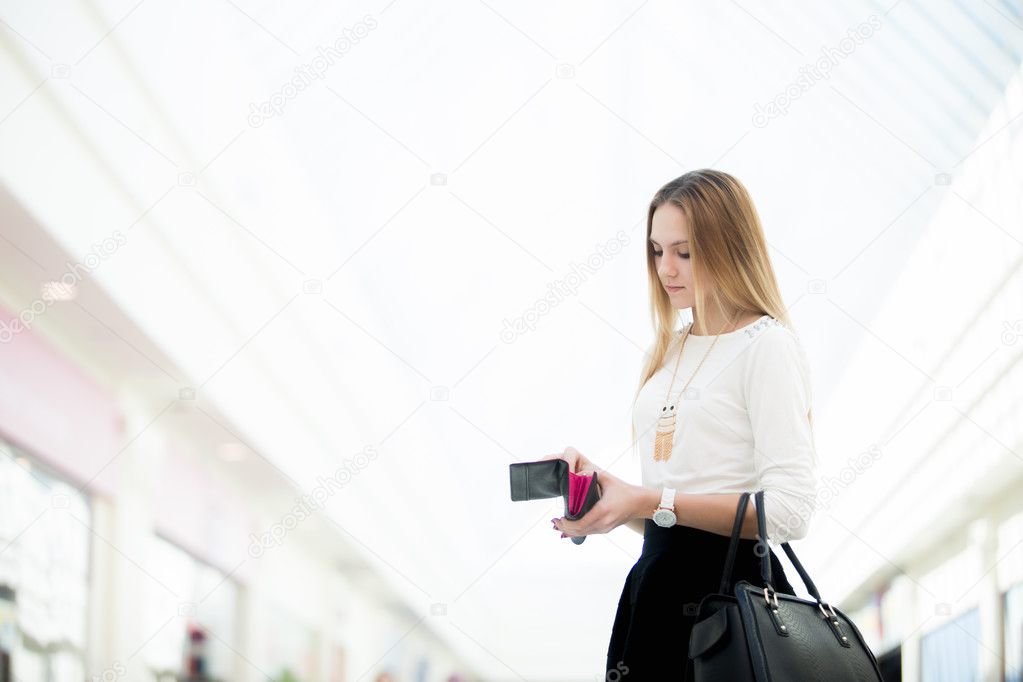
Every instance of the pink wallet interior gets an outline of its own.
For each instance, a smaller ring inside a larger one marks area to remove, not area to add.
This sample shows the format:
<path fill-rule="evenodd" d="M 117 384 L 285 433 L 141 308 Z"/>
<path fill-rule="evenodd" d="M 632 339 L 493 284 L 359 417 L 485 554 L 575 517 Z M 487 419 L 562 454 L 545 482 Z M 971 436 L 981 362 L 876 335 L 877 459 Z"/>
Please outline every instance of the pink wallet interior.
<path fill-rule="evenodd" d="M 590 486 L 593 480 L 593 475 L 582 475 L 571 472 L 568 472 L 569 481 L 569 513 L 576 514 L 581 509 L 586 498 Z"/>

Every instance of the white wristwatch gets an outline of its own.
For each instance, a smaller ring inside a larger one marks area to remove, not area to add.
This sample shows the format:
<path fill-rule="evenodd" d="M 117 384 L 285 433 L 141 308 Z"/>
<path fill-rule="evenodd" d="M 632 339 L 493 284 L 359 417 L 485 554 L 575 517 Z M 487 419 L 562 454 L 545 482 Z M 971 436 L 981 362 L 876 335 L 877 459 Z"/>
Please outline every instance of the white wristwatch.
<path fill-rule="evenodd" d="M 674 508 L 675 489 L 664 486 L 659 505 L 653 514 L 652 519 L 658 526 L 665 527 L 671 527 L 677 524 L 677 517 Z"/>

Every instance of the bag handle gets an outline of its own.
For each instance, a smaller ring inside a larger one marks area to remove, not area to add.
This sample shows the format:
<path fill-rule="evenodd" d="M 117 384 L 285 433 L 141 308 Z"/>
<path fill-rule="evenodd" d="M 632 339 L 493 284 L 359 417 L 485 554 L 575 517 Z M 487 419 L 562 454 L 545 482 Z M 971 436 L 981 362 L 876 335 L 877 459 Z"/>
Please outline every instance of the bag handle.
<path fill-rule="evenodd" d="M 775 591 L 771 581 L 770 551 L 767 543 L 766 522 L 766 513 L 764 507 L 764 489 L 756 492 L 756 504 L 758 523 L 758 534 L 763 544 L 765 550 L 761 559 L 761 573 L 766 585 Z M 822 601 L 819 592 L 800 562 L 788 542 L 784 542 L 780 544 L 792 562 L 805 586 L 808 591 L 818 602 Z"/>
<path fill-rule="evenodd" d="M 737 552 L 738 544 L 738 539 L 741 532 L 741 528 L 750 495 L 750 492 L 743 492 L 739 499 L 731 536 L 719 589 L 719 594 L 729 594 L 731 589 L 730 583 L 733 572 L 734 560 Z"/>
<path fill-rule="evenodd" d="M 738 504 L 719 592 L 723 594 L 729 594 L 731 589 L 731 580 L 734 569 L 734 560 L 738 547 L 742 523 L 750 496 L 750 492 L 743 492 L 740 496 Z M 766 530 L 766 515 L 764 505 L 764 489 L 755 492 L 755 504 L 758 530 L 757 537 L 765 549 L 761 559 L 761 575 L 766 587 L 773 591 L 770 553 Z M 807 590 L 818 602 L 822 602 L 819 592 L 788 542 L 782 542 L 781 546 L 795 568 Z"/>

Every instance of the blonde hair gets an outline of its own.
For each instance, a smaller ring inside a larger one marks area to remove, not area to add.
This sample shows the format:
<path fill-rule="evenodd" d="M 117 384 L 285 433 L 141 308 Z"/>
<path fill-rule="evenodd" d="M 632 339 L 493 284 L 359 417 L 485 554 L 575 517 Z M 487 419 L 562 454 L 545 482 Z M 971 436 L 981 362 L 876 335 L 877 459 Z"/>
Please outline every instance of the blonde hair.
<path fill-rule="evenodd" d="M 709 169 L 692 170 L 667 183 L 656 192 L 649 205 L 646 234 L 647 266 L 651 314 L 655 337 L 653 346 L 642 372 L 633 402 L 633 408 L 644 385 L 660 368 L 673 341 L 679 340 L 675 325 L 681 318 L 680 311 L 673 307 L 658 275 L 654 257 L 654 248 L 650 241 L 654 213 L 662 204 L 671 203 L 683 212 L 689 227 L 688 239 L 692 265 L 695 317 L 693 332 L 706 335 L 718 333 L 704 328 L 705 313 L 712 305 L 726 318 L 740 319 L 751 314 L 769 314 L 794 332 L 794 328 L 785 307 L 767 249 L 767 244 L 760 220 L 749 193 L 739 180 L 725 172 Z M 635 422 L 632 426 L 632 443 L 636 443 Z M 811 408 L 808 418 L 812 432 L 813 420 Z"/>

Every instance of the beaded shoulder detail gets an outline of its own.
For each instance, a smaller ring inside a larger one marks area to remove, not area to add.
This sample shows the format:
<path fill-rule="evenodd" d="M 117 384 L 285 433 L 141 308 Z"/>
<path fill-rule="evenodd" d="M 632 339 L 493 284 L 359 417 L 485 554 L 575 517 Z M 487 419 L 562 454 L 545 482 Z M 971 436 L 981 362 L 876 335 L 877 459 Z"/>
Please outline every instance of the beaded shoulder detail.
<path fill-rule="evenodd" d="M 781 321 L 769 316 L 763 318 L 748 328 L 743 330 L 748 339 L 752 340 L 754 338 L 765 329 L 774 326 L 784 326 Z"/>
<path fill-rule="evenodd" d="M 782 322 L 775 318 L 770 316 L 766 316 L 742 331 L 750 341 L 765 329 L 774 326 L 779 326 L 788 329 Z M 682 337 L 688 329 L 692 326 L 693 322 L 688 322 L 675 332 L 676 339 Z"/>

